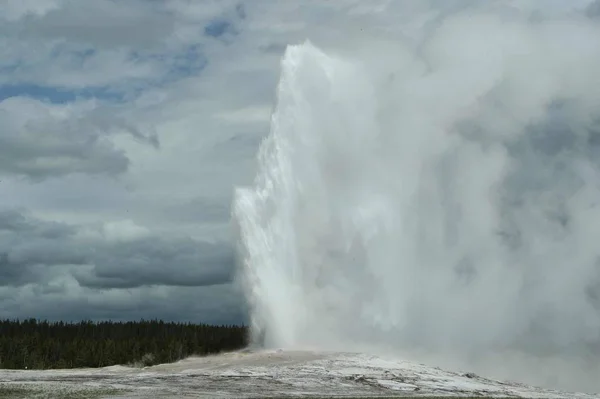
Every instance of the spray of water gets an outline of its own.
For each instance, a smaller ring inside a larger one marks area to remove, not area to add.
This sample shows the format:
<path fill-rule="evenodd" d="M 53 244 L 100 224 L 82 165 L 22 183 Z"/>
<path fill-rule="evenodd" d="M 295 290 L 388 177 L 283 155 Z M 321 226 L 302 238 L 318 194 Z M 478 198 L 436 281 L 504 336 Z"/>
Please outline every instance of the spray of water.
<path fill-rule="evenodd" d="M 237 189 L 233 212 L 240 231 L 241 272 L 251 307 L 253 337 L 268 346 L 334 349 L 381 348 L 443 364 L 469 367 L 498 376 L 575 389 L 599 390 L 597 361 L 600 353 L 600 26 L 583 17 L 535 21 L 471 13 L 449 17 L 418 46 L 381 44 L 351 53 L 324 51 L 308 42 L 288 48 L 282 60 L 277 107 L 272 117 L 271 132 L 260 148 L 258 174 L 253 188 Z"/>

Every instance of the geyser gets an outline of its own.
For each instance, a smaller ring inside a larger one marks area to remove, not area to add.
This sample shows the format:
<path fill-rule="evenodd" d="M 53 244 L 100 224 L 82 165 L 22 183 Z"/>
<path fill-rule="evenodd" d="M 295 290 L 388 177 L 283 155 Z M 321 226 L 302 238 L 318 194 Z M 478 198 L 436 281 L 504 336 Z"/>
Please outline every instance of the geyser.
<path fill-rule="evenodd" d="M 321 50 L 309 42 L 288 47 L 281 64 L 281 75 L 270 134 L 260 147 L 258 174 L 253 188 L 237 189 L 233 213 L 240 230 L 241 271 L 251 308 L 253 335 L 272 347 L 339 349 L 382 348 L 490 373 L 579 390 L 599 390 L 597 360 L 600 356 L 600 81 L 600 31 L 598 23 L 581 15 L 533 21 L 517 14 L 496 15 L 480 11 L 447 16 L 418 46 L 387 42 L 351 51 Z"/>

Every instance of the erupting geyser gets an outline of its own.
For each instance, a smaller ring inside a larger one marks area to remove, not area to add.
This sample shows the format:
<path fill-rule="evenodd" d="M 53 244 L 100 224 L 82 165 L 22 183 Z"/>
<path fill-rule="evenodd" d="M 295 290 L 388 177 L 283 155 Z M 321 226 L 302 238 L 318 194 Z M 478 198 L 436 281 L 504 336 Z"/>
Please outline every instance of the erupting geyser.
<path fill-rule="evenodd" d="M 237 190 L 233 213 L 240 230 L 241 271 L 252 310 L 252 332 L 268 346 L 333 349 L 382 348 L 486 368 L 492 362 L 507 364 L 509 356 L 515 361 L 507 370 L 493 369 L 514 378 L 537 373 L 534 361 L 549 367 L 545 378 L 564 372 L 554 382 L 577 389 L 593 389 L 600 351 L 600 25 L 581 16 L 533 22 L 521 17 L 471 13 L 449 17 L 417 46 L 383 43 L 351 55 L 322 50 L 308 42 L 288 47 L 282 61 L 277 106 L 272 118 L 271 131 L 261 147 L 255 187 Z M 594 369 L 585 365 L 591 358 Z"/>

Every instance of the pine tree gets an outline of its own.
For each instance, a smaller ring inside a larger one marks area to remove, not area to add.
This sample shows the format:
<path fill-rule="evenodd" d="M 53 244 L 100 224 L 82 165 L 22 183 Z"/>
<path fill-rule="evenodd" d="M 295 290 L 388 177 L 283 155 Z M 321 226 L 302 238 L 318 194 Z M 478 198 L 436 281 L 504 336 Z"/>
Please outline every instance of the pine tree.
<path fill-rule="evenodd" d="M 28 319 L 23 321 L 15 320 L 0 321 L 0 368 L 16 369 L 25 367 L 35 369 L 86 367 L 100 367 L 118 364 L 142 364 L 147 366 L 153 364 L 176 361 L 192 355 L 202 355 L 243 348 L 247 343 L 247 328 L 243 326 L 217 326 L 171 323 L 160 320 L 120 323 L 122 322 L 99 322 L 84 321 L 74 324 L 59 322 L 53 323 Z"/>

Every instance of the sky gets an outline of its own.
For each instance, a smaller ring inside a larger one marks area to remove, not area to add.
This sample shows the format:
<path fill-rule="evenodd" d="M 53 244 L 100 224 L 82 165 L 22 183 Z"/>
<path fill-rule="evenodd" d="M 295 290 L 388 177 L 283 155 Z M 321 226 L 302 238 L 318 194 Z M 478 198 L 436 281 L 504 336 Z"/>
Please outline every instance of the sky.
<path fill-rule="evenodd" d="M 104 319 L 123 320 L 158 318 L 167 320 L 215 323 L 244 323 L 247 315 L 244 297 L 235 283 L 236 254 L 230 212 L 234 187 L 251 184 L 256 172 L 256 153 L 269 128 L 279 74 L 280 59 L 287 45 L 310 40 L 319 45 L 351 51 L 355 42 L 369 37 L 418 39 L 422 26 L 476 2 L 464 0 L 439 2 L 338 0 L 332 1 L 127 0 L 6 0 L 0 3 L 0 318 L 38 318 L 56 320 Z M 532 13 L 585 9 L 592 17 L 600 13 L 600 2 L 580 1 L 536 1 L 502 2 Z"/>
<path fill-rule="evenodd" d="M 341 35 L 339 28 L 360 20 L 372 20 L 383 12 L 384 1 L 366 7 L 357 1 L 324 2 L 141 0 L 120 1 L 112 0 L 9 0 L 0 2 L 0 318 L 38 318 L 54 320 L 127 320 L 145 318 L 213 323 L 244 323 L 247 314 L 243 295 L 235 283 L 235 255 L 230 218 L 230 207 L 235 186 L 251 184 L 255 173 L 255 155 L 262 139 L 268 134 L 281 58 L 286 45 L 310 38 L 326 40 Z"/>

